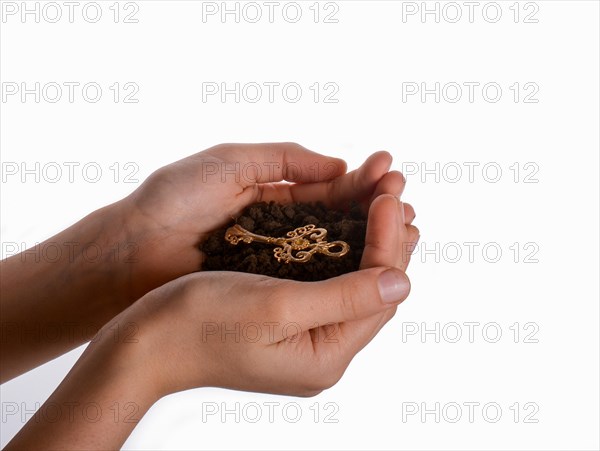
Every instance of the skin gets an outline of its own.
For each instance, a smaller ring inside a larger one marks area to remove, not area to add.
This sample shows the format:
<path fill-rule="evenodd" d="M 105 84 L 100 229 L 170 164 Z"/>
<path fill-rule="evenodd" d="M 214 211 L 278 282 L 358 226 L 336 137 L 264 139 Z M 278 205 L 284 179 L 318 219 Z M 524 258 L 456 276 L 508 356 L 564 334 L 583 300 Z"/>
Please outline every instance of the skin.
<path fill-rule="evenodd" d="M 92 262 L 81 252 L 50 262 L 14 256 L 1 262 L 2 352 L 0 356 L 0 374 L 4 382 L 91 339 L 85 352 L 48 400 L 5 449 L 119 449 L 144 413 L 160 398 L 174 392 L 199 387 L 213 387 L 301 396 L 314 396 L 337 382 L 353 358 L 394 315 L 397 305 L 407 297 L 411 286 L 404 272 L 420 232 L 412 225 L 414 209 L 398 200 L 404 188 L 404 176 L 390 169 L 391 157 L 386 151 L 373 154 L 360 168 L 347 174 L 344 161 L 313 153 L 296 144 L 228 144 L 217 146 L 157 170 L 129 197 L 93 213 L 47 242 L 97 243 L 107 255 Z M 294 202 L 321 201 L 332 207 L 357 199 L 368 212 L 366 243 L 360 271 L 321 282 L 296 282 L 257 275 L 225 272 L 198 272 L 204 258 L 197 246 L 207 234 L 236 217 L 246 206 L 259 201 Z M 77 330 L 51 341 L 20 331 L 34 324 L 42 331 L 57 323 Z M 135 256 L 114 258 L 108 251 L 116 244 L 135 243 Z M 48 414 L 50 405 L 64 406 L 58 419 Z M 242 168 L 240 178 L 230 170 Z M 237 328 L 245 333 L 228 333 Z"/>

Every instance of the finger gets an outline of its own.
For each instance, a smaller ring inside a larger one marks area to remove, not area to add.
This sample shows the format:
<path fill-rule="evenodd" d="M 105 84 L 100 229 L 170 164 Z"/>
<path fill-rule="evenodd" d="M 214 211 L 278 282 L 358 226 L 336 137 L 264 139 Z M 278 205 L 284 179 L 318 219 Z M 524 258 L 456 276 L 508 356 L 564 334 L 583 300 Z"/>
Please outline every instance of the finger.
<path fill-rule="evenodd" d="M 403 226 L 399 212 L 399 207 L 400 203 L 397 197 L 388 194 L 380 196 L 373 201 L 369 209 L 365 239 L 365 245 L 362 258 L 360 265 L 361 269 L 378 266 L 398 266 L 398 248 L 397 250 L 399 228 Z"/>
<path fill-rule="evenodd" d="M 357 169 L 334 179 L 324 182 L 305 184 L 269 184 L 259 185 L 261 192 L 261 200 L 281 203 L 302 202 L 321 202 L 330 207 L 344 206 L 351 200 L 361 201 L 372 195 L 378 183 L 389 170 L 392 160 L 391 156 L 388 152 L 382 151 L 372 155 Z"/>
<path fill-rule="evenodd" d="M 416 216 L 416 214 L 414 209 L 410 204 L 403 202 L 404 207 L 405 223 L 407 225 L 411 224 L 414 220 Z"/>
<path fill-rule="evenodd" d="M 410 289 L 410 283 L 404 272 L 395 268 L 379 267 L 354 272 L 319 282 L 303 282 L 287 281 L 283 282 L 281 287 L 284 291 L 273 297 L 274 301 L 278 303 L 276 310 L 280 311 L 282 319 L 292 318 L 300 327 L 302 331 L 307 331 L 316 327 L 356 320 L 373 316 L 401 303 L 408 296 Z M 298 333 L 298 329 L 285 327 L 282 329 L 283 339 L 288 334 L 294 335 Z"/>
<path fill-rule="evenodd" d="M 369 343 L 379 332 L 394 316 L 397 310 L 397 305 L 380 314 L 376 314 L 369 318 L 362 320 L 343 324 L 341 327 L 351 343 L 352 352 L 357 352 Z M 406 249 L 408 261 L 419 239 L 418 230 L 415 232 L 416 238 Z"/>
<path fill-rule="evenodd" d="M 391 320 L 397 311 L 397 307 L 394 307 L 382 313 L 364 321 L 364 329 L 362 332 L 363 336 L 358 332 L 358 328 L 354 327 L 355 331 L 355 335 L 357 342 L 357 349 L 361 349 L 376 336 L 384 325 Z M 420 236 L 420 232 L 415 226 L 407 225 L 408 242 L 402 243 L 402 259 L 405 263 L 406 268 L 410 262 L 411 258 Z M 353 325 L 353 323 L 349 323 L 348 324 Z"/>
<path fill-rule="evenodd" d="M 405 188 L 406 180 L 403 174 L 398 171 L 390 171 L 382 177 L 382 178 L 378 183 L 374 192 L 371 198 L 371 202 L 378 197 L 384 194 L 390 194 L 397 197 L 401 196 Z M 404 203 L 405 224 L 411 224 L 415 217 L 415 212 L 413 208 L 410 204 Z"/>
<path fill-rule="evenodd" d="M 409 242 L 414 243 L 414 245 L 416 245 L 420 237 L 420 232 L 418 228 L 412 225 L 407 225 L 408 236 Z"/>
<path fill-rule="evenodd" d="M 390 171 L 382 177 L 380 181 L 378 182 L 374 192 L 371 197 L 371 201 L 381 195 L 386 194 L 390 194 L 397 197 L 400 197 L 405 187 L 405 179 L 403 175 L 398 171 Z"/>
<path fill-rule="evenodd" d="M 411 225 L 407 225 L 407 241 L 403 242 L 401 246 L 402 254 L 403 269 L 406 270 L 407 269 L 420 237 L 420 233 L 417 227 Z"/>
<path fill-rule="evenodd" d="M 404 223 L 406 219 L 404 206 L 396 197 L 389 195 L 384 195 L 375 199 L 370 207 L 363 256 L 361 262 L 361 268 L 385 266 L 395 266 L 402 270 L 406 269 L 411 253 L 404 248 L 406 243 L 410 243 L 411 236 Z M 351 352 L 357 352 L 371 340 L 382 326 L 394 315 L 396 308 L 392 307 L 386 311 L 358 321 L 348 322 L 340 325 L 343 334 L 348 338 Z"/>
<path fill-rule="evenodd" d="M 333 179 L 347 172 L 347 164 L 341 159 L 327 156 L 311 151 L 296 143 L 264 143 L 260 144 L 231 144 L 220 145 L 204 152 L 223 161 L 223 168 L 212 168 L 223 171 L 235 171 L 240 184 L 245 187 L 251 186 L 257 183 L 264 183 L 285 181 L 294 182 L 319 182 Z"/>

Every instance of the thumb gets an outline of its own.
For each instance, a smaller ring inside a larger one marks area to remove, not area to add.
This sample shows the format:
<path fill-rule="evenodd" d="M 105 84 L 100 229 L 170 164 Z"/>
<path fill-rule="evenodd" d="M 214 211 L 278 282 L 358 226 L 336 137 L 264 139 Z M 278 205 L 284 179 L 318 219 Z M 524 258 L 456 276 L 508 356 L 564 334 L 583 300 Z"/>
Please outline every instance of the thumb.
<path fill-rule="evenodd" d="M 401 303 L 408 295 L 410 291 L 410 281 L 404 272 L 396 268 L 377 267 L 350 273 L 323 281 L 317 282 L 300 282 L 286 281 L 286 286 L 290 291 L 283 298 L 288 305 L 285 309 L 291 318 L 295 318 L 303 331 L 328 324 L 357 320 L 382 312 Z"/>

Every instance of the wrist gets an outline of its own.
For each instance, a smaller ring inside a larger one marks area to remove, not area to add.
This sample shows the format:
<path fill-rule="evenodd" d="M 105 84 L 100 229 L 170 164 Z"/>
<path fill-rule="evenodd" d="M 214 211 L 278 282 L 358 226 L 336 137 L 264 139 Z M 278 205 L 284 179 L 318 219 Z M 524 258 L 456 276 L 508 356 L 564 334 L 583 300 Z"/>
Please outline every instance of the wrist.
<path fill-rule="evenodd" d="M 191 299 L 189 281 L 196 276 L 191 275 L 167 283 L 145 295 L 103 328 L 99 336 L 115 348 L 111 353 L 134 368 L 143 369 L 142 375 L 155 401 L 167 395 L 188 389 L 214 386 L 215 357 L 201 337 L 203 329 L 201 322 L 190 321 L 190 303 L 200 301 L 196 295 Z"/>
<path fill-rule="evenodd" d="M 126 270 L 132 302 L 152 290 L 168 282 L 184 275 L 198 271 L 201 266 L 201 253 L 198 246 L 201 232 L 195 228 L 174 227 L 158 221 L 158 215 L 151 215 L 144 209 L 139 206 L 139 194 L 136 190 L 133 194 L 110 206 L 122 220 L 123 244 L 129 250 L 123 255 L 122 268 Z"/>
<path fill-rule="evenodd" d="M 133 199 L 129 196 L 98 211 L 105 225 L 106 238 L 104 239 L 107 257 L 104 262 L 106 272 L 114 276 L 115 285 L 112 290 L 122 300 L 121 311 L 150 291 L 171 280 L 180 276 L 186 272 L 176 272 L 177 266 L 177 253 L 170 254 L 178 249 L 172 243 L 170 236 L 160 225 L 137 208 Z"/>
<path fill-rule="evenodd" d="M 117 392 L 125 393 L 130 397 L 127 401 L 135 402 L 142 409 L 142 414 L 157 401 L 168 393 L 161 378 L 159 353 L 154 342 L 153 333 L 139 323 L 128 318 L 126 311 L 102 327 L 91 341 L 83 356 L 88 355 L 87 360 L 81 359 L 87 367 L 93 371 L 101 371 L 106 377 L 106 381 L 110 383 Z"/>
<path fill-rule="evenodd" d="M 115 305 L 114 314 L 119 313 L 142 295 L 136 283 L 136 276 L 140 263 L 139 252 L 141 243 L 140 234 L 141 226 L 124 202 L 120 201 L 95 211 L 81 221 L 80 232 L 84 243 L 81 252 L 77 254 L 78 269 L 81 274 L 96 274 L 100 278 L 95 285 L 99 291 L 105 293 L 104 298 Z M 92 249 L 86 252 L 85 248 Z"/>
<path fill-rule="evenodd" d="M 134 357 L 138 355 L 133 346 L 129 347 L 122 346 L 110 329 L 104 327 L 98 333 L 65 378 L 36 414 L 35 419 L 31 419 L 12 440 L 6 449 L 120 449 L 133 429 L 158 398 L 145 378 L 145 366 Z M 56 406 L 68 406 L 68 414 L 55 416 Z M 44 414 L 49 408 L 53 413 L 52 418 Z"/>

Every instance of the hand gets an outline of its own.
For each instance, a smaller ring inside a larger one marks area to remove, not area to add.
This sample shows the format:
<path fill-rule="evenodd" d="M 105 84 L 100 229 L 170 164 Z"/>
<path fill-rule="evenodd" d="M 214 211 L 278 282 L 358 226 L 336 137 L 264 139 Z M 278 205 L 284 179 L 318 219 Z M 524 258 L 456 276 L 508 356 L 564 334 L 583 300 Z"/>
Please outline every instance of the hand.
<path fill-rule="evenodd" d="M 368 228 L 362 270 L 320 282 L 301 282 L 277 279 L 258 275 L 226 272 L 201 272 L 183 277 L 151 292 L 131 307 L 117 321 L 137 324 L 144 344 L 140 349 L 151 350 L 151 355 L 133 356 L 130 361 L 145 361 L 146 374 L 160 395 L 201 386 L 215 386 L 242 390 L 304 396 L 314 395 L 337 382 L 356 353 L 369 342 L 386 321 L 392 317 L 397 305 L 407 297 L 411 286 L 404 272 L 410 259 L 410 252 L 418 236 L 418 230 L 405 222 L 412 222 L 414 213 L 407 218 L 398 199 L 390 195 L 382 195 L 375 199 L 369 211 Z M 379 261 L 387 264 L 373 267 Z"/>
<path fill-rule="evenodd" d="M 385 152 L 374 153 L 359 169 L 347 174 L 344 161 L 313 153 L 295 144 L 257 144 L 253 145 L 220 145 L 158 170 L 127 198 L 92 213 L 75 224 L 37 246 L 37 251 L 13 256 L 1 262 L 3 323 L 11 326 L 4 335 L 0 357 L 0 381 L 6 381 L 91 339 L 100 327 L 149 291 L 171 280 L 201 269 L 203 256 L 198 246 L 206 234 L 223 225 L 248 205 L 261 200 L 282 202 L 303 201 L 322 201 L 332 206 L 354 199 L 362 201 L 366 208 L 373 197 L 385 193 L 400 195 L 405 181 L 399 172 L 388 172 L 392 157 Z M 50 341 L 22 332 L 36 327 L 42 331 L 55 329 L 61 327 L 59 339 Z M 38 258 L 34 255 L 47 246 L 59 249 L 57 258 Z M 411 206 L 405 205 L 406 215 L 413 215 Z M 283 179 L 297 183 L 280 183 Z"/>
<path fill-rule="evenodd" d="M 132 274 L 126 278 L 133 282 L 132 297 L 138 297 L 168 281 L 201 269 L 203 257 L 198 245 L 210 233 L 240 214 L 246 206 L 259 201 L 284 203 L 321 201 L 330 206 L 341 205 L 352 199 L 362 202 L 366 210 L 372 199 L 383 193 L 399 196 L 404 186 L 404 178 L 398 171 L 389 172 L 391 157 L 386 151 L 373 154 L 359 169 L 346 174 L 346 165 L 343 160 L 324 156 L 310 151 L 297 144 L 283 143 L 279 144 L 225 144 L 216 146 L 157 170 L 133 193 L 122 201 L 124 210 L 132 217 L 128 222 L 139 251 L 137 258 L 139 265 L 131 267 Z M 406 206 L 408 214 L 412 214 L 412 207 Z"/>
<path fill-rule="evenodd" d="M 28 422 L 6 449 L 38 448 L 89 449 L 120 448 L 137 421 L 159 398 L 169 393 L 193 387 L 212 386 L 303 396 L 314 395 L 336 383 L 356 353 L 369 342 L 407 296 L 410 286 L 404 272 L 410 260 L 410 251 L 418 238 L 418 230 L 411 224 L 415 212 L 389 193 L 376 197 L 370 206 L 365 247 L 360 271 L 320 282 L 299 282 L 241 273 L 215 272 L 195 273 L 173 281 L 149 293 L 116 317 L 104 327 L 58 388 L 39 410 L 44 411 L 48 405 L 75 405 L 73 415 L 63 416 L 58 423 L 43 417 Z M 113 415 L 104 415 L 94 423 L 87 421 L 82 407 L 91 404 L 111 413 L 116 405 L 125 408 L 136 407 L 133 421 L 115 421 Z M 111 331 L 122 330 L 133 322 L 140 328 L 135 343 L 115 343 Z M 376 193 L 390 183 L 390 175 L 385 175 L 375 186 Z"/>

